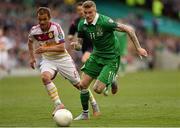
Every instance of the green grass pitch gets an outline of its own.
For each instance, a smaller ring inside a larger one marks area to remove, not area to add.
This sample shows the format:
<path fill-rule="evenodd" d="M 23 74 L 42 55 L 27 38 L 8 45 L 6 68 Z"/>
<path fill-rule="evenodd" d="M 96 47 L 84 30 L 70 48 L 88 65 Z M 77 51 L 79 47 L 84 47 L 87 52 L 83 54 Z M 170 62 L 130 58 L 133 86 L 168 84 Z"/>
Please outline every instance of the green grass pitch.
<path fill-rule="evenodd" d="M 100 117 L 93 117 L 91 109 L 90 108 L 91 115 L 91 119 L 86 121 L 73 121 L 71 127 L 112 127 L 129 126 L 127 127 L 136 126 L 150 127 L 157 126 L 180 126 L 180 71 L 152 71 L 150 72 L 140 72 L 127 74 L 123 77 L 119 79 L 120 89 L 117 95 L 113 95 L 111 94 L 107 97 L 100 95 L 95 95 L 96 98 L 100 106 L 102 114 Z M 41 82 L 40 77 L 36 76 L 37 77 L 11 77 L 0 80 L 0 127 L 7 127 L 5 126 L 14 127 L 12 126 L 21 127 L 56 127 L 55 123 L 51 117 L 51 113 L 53 109 L 53 105 L 46 93 L 46 92 Z M 76 89 L 72 87 L 68 81 L 58 76 L 55 81 L 60 95 L 62 100 L 66 106 L 72 113 L 74 117 L 78 115 L 81 111 L 80 101 L 79 97 L 79 93 Z"/>

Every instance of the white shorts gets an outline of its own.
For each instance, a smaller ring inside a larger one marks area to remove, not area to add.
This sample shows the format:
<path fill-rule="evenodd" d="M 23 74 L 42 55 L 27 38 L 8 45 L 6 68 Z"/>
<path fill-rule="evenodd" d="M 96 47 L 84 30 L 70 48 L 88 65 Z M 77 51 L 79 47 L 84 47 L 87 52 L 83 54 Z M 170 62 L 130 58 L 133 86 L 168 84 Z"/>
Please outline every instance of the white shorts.
<path fill-rule="evenodd" d="M 74 85 L 75 85 L 80 82 L 80 78 L 79 74 L 71 57 L 69 55 L 67 56 L 66 56 L 60 59 L 53 60 L 43 59 L 40 64 L 40 69 L 41 73 L 45 72 L 46 71 L 50 72 L 53 76 L 55 76 L 57 72 L 63 76 L 63 77 L 67 79 Z"/>

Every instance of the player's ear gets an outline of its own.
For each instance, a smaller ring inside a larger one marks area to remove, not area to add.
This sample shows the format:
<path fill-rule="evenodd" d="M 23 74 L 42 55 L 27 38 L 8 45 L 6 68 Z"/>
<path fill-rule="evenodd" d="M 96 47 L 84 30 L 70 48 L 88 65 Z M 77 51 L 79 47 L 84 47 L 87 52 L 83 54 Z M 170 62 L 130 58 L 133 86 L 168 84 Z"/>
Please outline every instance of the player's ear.
<path fill-rule="evenodd" d="M 51 15 L 48 16 L 50 21 L 51 18 Z"/>
<path fill-rule="evenodd" d="M 51 18 L 51 13 L 49 11 L 48 16 L 50 20 Z"/>

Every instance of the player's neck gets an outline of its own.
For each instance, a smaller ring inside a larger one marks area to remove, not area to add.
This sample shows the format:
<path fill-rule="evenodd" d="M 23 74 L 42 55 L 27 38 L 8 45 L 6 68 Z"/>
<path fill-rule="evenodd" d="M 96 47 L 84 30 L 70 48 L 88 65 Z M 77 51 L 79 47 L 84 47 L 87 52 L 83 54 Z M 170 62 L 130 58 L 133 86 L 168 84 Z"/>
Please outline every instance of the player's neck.
<path fill-rule="evenodd" d="M 44 32 L 46 32 L 50 29 L 51 23 L 50 21 L 45 29 L 41 29 L 43 28 L 40 29 Z"/>

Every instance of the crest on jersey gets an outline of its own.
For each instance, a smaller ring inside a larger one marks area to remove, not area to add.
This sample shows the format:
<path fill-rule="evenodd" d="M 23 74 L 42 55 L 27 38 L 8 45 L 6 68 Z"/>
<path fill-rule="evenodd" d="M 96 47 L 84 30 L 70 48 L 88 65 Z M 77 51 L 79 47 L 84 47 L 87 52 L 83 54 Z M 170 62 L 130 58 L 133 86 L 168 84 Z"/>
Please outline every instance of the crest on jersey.
<path fill-rule="evenodd" d="M 114 21 L 111 19 L 108 20 L 109 23 L 113 23 Z"/>
<path fill-rule="evenodd" d="M 87 29 L 87 27 L 85 26 L 83 26 L 83 31 L 86 31 Z"/>
<path fill-rule="evenodd" d="M 50 39 L 53 38 L 53 33 L 51 32 L 49 32 L 48 36 Z"/>
<path fill-rule="evenodd" d="M 49 32 L 40 34 L 33 35 L 34 37 L 37 41 L 46 41 L 54 38 L 54 32 L 52 31 Z"/>
<path fill-rule="evenodd" d="M 103 34 L 103 32 L 102 27 L 98 26 L 96 26 L 96 35 L 98 36 L 102 36 Z"/>

